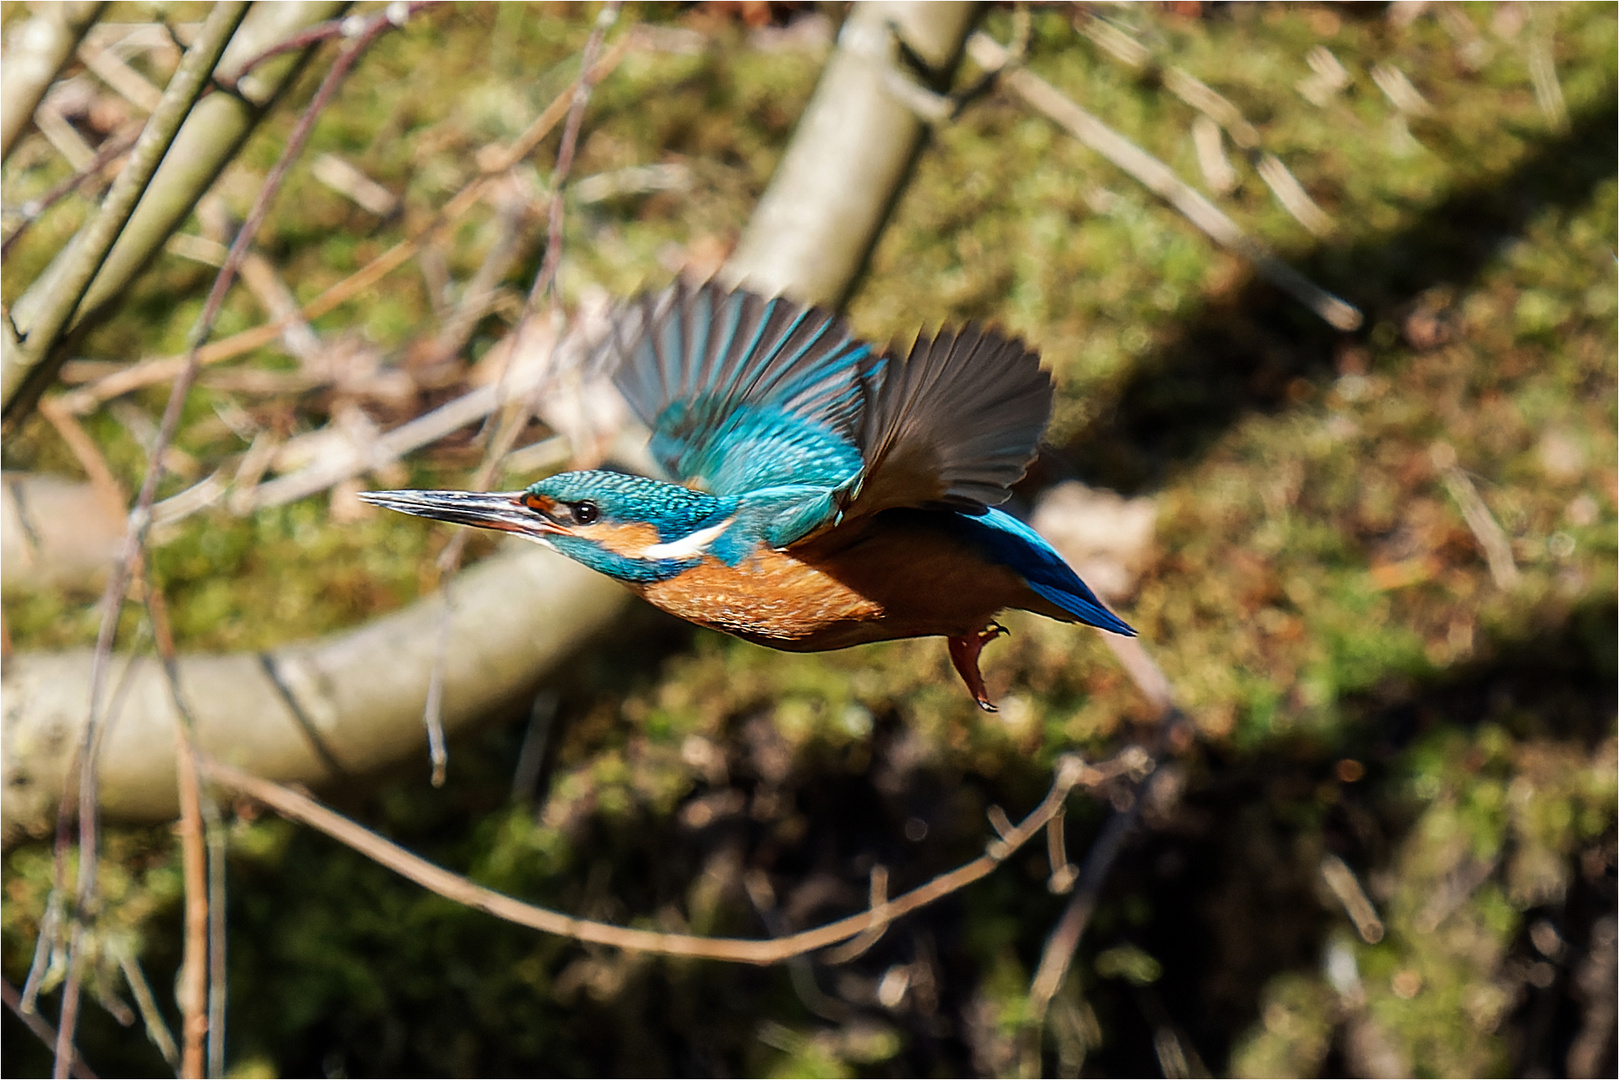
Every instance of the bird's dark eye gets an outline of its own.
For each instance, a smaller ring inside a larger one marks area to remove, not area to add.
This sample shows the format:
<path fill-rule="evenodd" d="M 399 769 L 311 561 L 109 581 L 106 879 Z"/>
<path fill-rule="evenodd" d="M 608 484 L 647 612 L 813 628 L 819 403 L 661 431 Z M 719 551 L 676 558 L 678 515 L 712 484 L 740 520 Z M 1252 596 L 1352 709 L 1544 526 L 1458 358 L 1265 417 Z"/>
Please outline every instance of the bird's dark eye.
<path fill-rule="evenodd" d="M 582 525 L 588 525 L 597 521 L 600 516 L 599 507 L 594 502 L 582 501 L 570 505 L 575 522 Z"/>

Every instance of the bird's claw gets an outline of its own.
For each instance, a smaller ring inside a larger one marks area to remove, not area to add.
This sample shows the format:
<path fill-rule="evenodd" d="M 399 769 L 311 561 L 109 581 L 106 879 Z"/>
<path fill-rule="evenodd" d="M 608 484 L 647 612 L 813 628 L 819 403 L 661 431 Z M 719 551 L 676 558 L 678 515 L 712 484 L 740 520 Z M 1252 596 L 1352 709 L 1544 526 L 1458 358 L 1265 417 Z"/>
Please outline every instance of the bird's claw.
<path fill-rule="evenodd" d="M 950 657 L 955 668 L 982 711 L 993 713 L 999 710 L 989 699 L 978 664 L 979 655 L 985 645 L 1002 635 L 1010 636 L 1010 632 L 998 622 L 991 622 L 987 627 L 977 633 L 962 637 L 951 637 L 947 639 Z"/>

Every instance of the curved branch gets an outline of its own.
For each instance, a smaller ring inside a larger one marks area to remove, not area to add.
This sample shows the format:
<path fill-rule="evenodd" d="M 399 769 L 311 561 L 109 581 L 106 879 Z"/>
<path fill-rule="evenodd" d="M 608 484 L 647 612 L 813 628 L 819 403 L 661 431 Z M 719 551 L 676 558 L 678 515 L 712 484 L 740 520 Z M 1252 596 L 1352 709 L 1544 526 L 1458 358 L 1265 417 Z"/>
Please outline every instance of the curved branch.
<path fill-rule="evenodd" d="M 207 757 L 198 763 L 213 782 L 267 804 L 283 816 L 315 828 L 407 878 L 447 898 L 516 924 L 582 941 L 646 953 L 768 965 L 858 937 L 987 876 L 1061 812 L 1066 797 L 1075 787 L 1092 785 L 1139 767 L 1139 754 L 1128 751 L 1113 762 L 1094 768 L 1072 754 L 1060 760 L 1047 796 L 1023 821 L 987 846 L 985 854 L 910 891 L 859 913 L 810 930 L 770 939 L 727 939 L 641 930 L 577 918 L 505 896 L 427 861 L 303 795 Z"/>
<path fill-rule="evenodd" d="M 315 783 L 367 772 L 423 751 L 425 738 L 420 721 L 443 599 L 434 597 L 342 635 L 263 653 L 184 655 L 176 666 L 177 681 L 196 721 L 198 749 L 274 779 Z M 629 597 L 620 586 L 560 556 L 523 544 L 523 550 L 506 550 L 468 570 L 457 579 L 444 697 L 446 727 L 453 733 L 515 700 L 615 618 Z M 0 683 L 6 701 L 0 811 L 7 839 L 48 827 L 88 711 L 90 649 L 51 654 L 16 653 L 6 661 Z M 101 804 L 106 817 L 129 821 L 171 820 L 177 811 L 174 730 L 180 719 L 159 661 L 125 656 L 115 660 L 109 683 L 128 682 L 120 703 L 107 716 L 100 770 Z"/>

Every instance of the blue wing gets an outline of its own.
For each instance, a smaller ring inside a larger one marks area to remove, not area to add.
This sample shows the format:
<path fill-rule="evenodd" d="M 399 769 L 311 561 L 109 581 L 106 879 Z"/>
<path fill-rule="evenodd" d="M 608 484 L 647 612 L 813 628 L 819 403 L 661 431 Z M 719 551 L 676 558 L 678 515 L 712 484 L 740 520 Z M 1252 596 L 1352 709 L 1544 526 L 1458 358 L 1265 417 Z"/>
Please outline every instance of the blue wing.
<path fill-rule="evenodd" d="M 644 296 L 621 309 L 598 355 L 635 412 L 652 430 L 651 455 L 674 480 L 724 496 L 744 496 L 769 524 L 761 530 L 772 546 L 785 546 L 847 519 L 865 518 L 890 508 L 944 504 L 976 510 L 1005 500 L 1008 487 L 1022 476 L 1050 414 L 1053 389 L 1035 354 L 1018 341 L 976 328 L 919 339 L 906 354 L 880 355 L 826 311 L 708 283 L 695 288 L 679 283 L 659 294 Z"/>
<path fill-rule="evenodd" d="M 764 489 L 804 485 L 829 491 L 857 476 L 863 463 L 855 440 L 868 386 L 884 362 L 832 315 L 779 298 L 770 299 L 710 282 L 694 289 L 680 283 L 660 294 L 642 297 L 621 311 L 604 349 L 617 386 L 652 433 L 651 454 L 673 479 L 721 495 L 743 495 Z"/>
<path fill-rule="evenodd" d="M 1135 636 L 1136 632 L 1106 608 L 1102 602 L 1057 553 L 1029 526 L 998 509 L 988 508 L 975 513 L 962 511 L 955 515 L 956 526 L 995 560 L 1019 572 L 1036 593 L 1069 613 L 1083 623 L 1126 636 Z"/>

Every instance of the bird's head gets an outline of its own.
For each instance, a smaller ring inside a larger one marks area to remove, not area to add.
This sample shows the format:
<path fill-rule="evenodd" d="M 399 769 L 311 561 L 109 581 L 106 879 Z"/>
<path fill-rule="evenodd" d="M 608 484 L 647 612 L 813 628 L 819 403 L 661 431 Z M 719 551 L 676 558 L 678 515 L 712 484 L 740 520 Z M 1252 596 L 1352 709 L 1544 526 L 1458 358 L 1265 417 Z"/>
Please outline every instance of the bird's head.
<path fill-rule="evenodd" d="M 621 473 L 596 470 L 556 474 L 519 492 L 485 493 L 450 491 L 390 491 L 361 493 L 361 499 L 374 505 L 422 517 L 512 533 L 552 548 L 596 570 L 625 581 L 646 583 L 671 577 L 701 561 L 734 520 L 736 501 L 653 479 Z"/>

